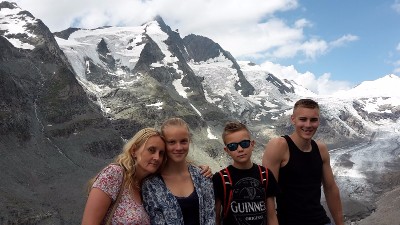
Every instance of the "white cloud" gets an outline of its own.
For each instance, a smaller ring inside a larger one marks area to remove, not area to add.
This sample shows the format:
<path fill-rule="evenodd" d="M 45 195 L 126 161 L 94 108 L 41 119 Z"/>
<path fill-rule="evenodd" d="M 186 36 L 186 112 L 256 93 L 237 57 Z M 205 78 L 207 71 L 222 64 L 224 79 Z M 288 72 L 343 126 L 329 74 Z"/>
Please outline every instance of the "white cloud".
<path fill-rule="evenodd" d="M 400 13 L 400 0 L 395 0 L 395 2 L 391 5 L 392 9 L 393 9 L 398 13 Z"/>
<path fill-rule="evenodd" d="M 261 63 L 261 67 L 270 72 L 276 76 L 281 79 L 286 79 L 295 81 L 295 82 L 320 95 L 329 95 L 342 90 L 348 90 L 352 87 L 350 83 L 346 81 L 336 81 L 330 79 L 330 74 L 326 73 L 318 77 L 317 77 L 312 73 L 308 71 L 304 73 L 301 73 L 296 70 L 293 65 L 289 66 L 284 66 L 267 61 L 262 64 Z"/>
<path fill-rule="evenodd" d="M 339 47 L 345 45 L 346 43 L 359 40 L 359 37 L 354 35 L 348 34 L 346 35 L 345 35 L 334 41 L 330 42 L 330 46 L 333 47 Z"/>

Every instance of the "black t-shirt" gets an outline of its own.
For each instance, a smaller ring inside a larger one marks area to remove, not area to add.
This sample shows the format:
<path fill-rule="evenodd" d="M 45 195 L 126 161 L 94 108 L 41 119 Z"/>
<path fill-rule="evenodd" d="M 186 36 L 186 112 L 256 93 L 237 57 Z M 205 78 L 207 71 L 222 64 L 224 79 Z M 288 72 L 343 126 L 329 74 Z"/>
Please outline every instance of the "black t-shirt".
<path fill-rule="evenodd" d="M 268 182 L 267 191 L 265 191 L 264 185 L 261 181 L 258 165 L 254 164 L 252 168 L 243 170 L 235 168 L 231 165 L 227 167 L 231 176 L 232 184 L 232 192 L 233 196 L 227 216 L 223 220 L 223 224 L 230 225 L 240 224 L 257 225 L 265 225 L 267 220 L 266 207 L 265 202 L 267 197 L 276 196 L 278 191 L 277 181 L 270 170 L 268 170 Z M 220 174 L 218 172 L 213 175 L 213 181 L 215 197 L 217 199 L 221 199 L 222 205 L 223 208 L 224 188 Z"/>

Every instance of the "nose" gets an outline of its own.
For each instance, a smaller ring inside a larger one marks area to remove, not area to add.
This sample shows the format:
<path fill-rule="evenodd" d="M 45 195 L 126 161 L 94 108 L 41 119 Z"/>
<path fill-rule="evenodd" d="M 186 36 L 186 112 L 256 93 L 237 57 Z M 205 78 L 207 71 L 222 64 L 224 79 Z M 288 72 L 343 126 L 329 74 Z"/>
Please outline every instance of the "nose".
<path fill-rule="evenodd" d="M 153 159 L 155 160 L 159 160 L 161 158 L 160 153 L 161 152 L 155 152 L 157 153 L 153 154 Z"/>
<path fill-rule="evenodd" d="M 183 149 L 183 145 L 181 143 L 177 143 L 176 148 L 178 150 L 182 150 Z"/>

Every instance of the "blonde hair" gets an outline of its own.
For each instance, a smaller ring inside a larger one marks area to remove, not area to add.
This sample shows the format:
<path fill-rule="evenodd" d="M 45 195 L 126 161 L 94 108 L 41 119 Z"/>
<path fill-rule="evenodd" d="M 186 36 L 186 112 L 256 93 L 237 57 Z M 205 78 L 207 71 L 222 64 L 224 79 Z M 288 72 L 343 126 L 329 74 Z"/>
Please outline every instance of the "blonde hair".
<path fill-rule="evenodd" d="M 158 136 L 164 140 L 160 132 L 154 128 L 145 128 L 140 130 L 123 146 L 123 150 L 120 154 L 116 156 L 112 164 L 116 164 L 122 167 L 125 174 L 123 183 L 124 187 L 131 189 L 134 184 L 136 171 L 136 167 L 135 167 L 137 163 L 136 159 L 132 156 L 132 152 L 139 149 L 141 146 L 145 145 L 150 137 Z M 89 180 L 88 190 L 89 192 L 97 176 Z M 164 162 L 166 157 L 164 157 L 162 165 Z M 136 185 L 141 185 L 141 181 Z"/>
<path fill-rule="evenodd" d="M 188 132 L 190 138 L 191 135 L 189 127 L 187 123 L 187 122 L 180 118 L 176 117 L 172 118 L 170 118 L 164 121 L 161 126 L 161 133 L 164 138 L 165 136 L 165 128 L 169 126 L 181 126 L 186 128 Z"/>
<path fill-rule="evenodd" d="M 251 134 L 249 130 L 246 125 L 238 121 L 228 121 L 225 125 L 223 133 L 222 134 L 222 138 L 225 145 L 226 143 L 226 136 L 232 133 L 238 132 L 239 131 L 244 130 L 248 132 L 249 136 L 251 136 Z"/>

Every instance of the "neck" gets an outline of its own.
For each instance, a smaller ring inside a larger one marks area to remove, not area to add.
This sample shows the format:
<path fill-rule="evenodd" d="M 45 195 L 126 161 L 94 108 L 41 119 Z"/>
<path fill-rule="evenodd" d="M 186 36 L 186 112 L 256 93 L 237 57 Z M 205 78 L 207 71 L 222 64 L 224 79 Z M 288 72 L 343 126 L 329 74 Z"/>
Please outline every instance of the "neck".
<path fill-rule="evenodd" d="M 249 169 L 253 166 L 253 162 L 250 160 L 247 162 L 242 162 L 244 163 L 239 162 L 235 162 L 235 160 L 232 164 L 232 166 L 238 169 Z"/>
<path fill-rule="evenodd" d="M 179 162 L 175 162 L 167 161 L 166 165 L 165 166 L 162 170 L 162 174 L 179 174 L 186 173 L 188 170 L 188 163 L 185 161 Z"/>
<path fill-rule="evenodd" d="M 142 184 L 141 183 L 146 176 L 148 175 L 150 174 L 148 174 L 136 167 L 136 170 L 134 176 L 134 181 L 138 183 L 138 184 Z"/>
<path fill-rule="evenodd" d="M 301 137 L 295 133 L 293 133 L 290 137 L 295 144 L 300 150 L 305 151 L 311 151 L 311 140 L 313 139 L 305 139 Z"/>

